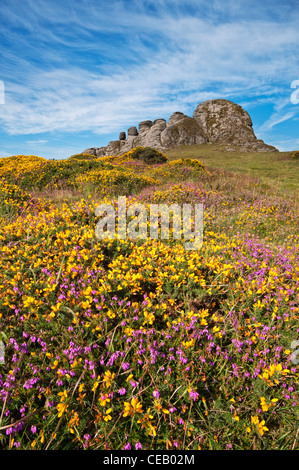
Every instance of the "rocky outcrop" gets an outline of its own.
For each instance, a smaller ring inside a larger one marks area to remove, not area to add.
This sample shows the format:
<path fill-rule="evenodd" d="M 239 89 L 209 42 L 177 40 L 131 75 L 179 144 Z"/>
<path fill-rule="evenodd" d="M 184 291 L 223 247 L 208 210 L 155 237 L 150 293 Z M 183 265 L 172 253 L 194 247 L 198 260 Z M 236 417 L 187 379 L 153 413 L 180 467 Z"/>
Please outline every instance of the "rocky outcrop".
<path fill-rule="evenodd" d="M 89 148 L 83 151 L 82 154 L 88 154 L 100 157 L 103 156 L 107 155 L 106 154 L 107 147 L 102 147 L 98 148 Z"/>
<path fill-rule="evenodd" d="M 121 147 L 121 144 L 126 141 L 115 140 L 117 141 L 110 141 L 107 146 L 106 149 L 105 155 L 118 155 L 120 151 Z"/>
<path fill-rule="evenodd" d="M 252 121 L 249 114 L 240 105 L 224 99 L 216 99 L 203 102 L 196 107 L 192 118 L 181 112 L 174 112 L 170 117 L 167 123 L 166 119 L 147 120 L 139 123 L 138 129 L 134 126 L 130 127 L 127 133 L 121 132 L 117 141 L 112 141 L 105 147 L 87 149 L 82 153 L 88 153 L 99 156 L 108 155 L 119 155 L 139 146 L 146 147 L 151 147 L 161 151 L 181 145 L 189 145 L 211 143 L 227 144 L 230 150 L 235 148 L 247 152 L 272 152 L 278 150 L 274 147 L 266 144 L 255 136 Z"/>
<path fill-rule="evenodd" d="M 141 128 L 141 132 L 139 131 L 139 135 L 134 141 L 134 147 L 140 146 L 156 148 L 158 150 L 162 150 L 161 137 L 160 139 L 161 134 L 166 127 L 166 119 L 157 119 L 148 127 L 147 131 L 143 122 L 139 124 L 139 129 Z"/>
<path fill-rule="evenodd" d="M 206 137 L 208 142 L 215 143 L 225 143 L 234 145 L 248 151 L 276 151 L 275 147 L 270 146 L 266 144 L 261 140 L 257 140 L 252 127 L 253 125 L 250 115 L 239 105 L 227 100 L 221 99 L 217 99 L 204 102 L 198 105 L 193 114 L 193 118 L 202 128 Z"/>
<path fill-rule="evenodd" d="M 200 125 L 193 119 L 187 116 L 182 113 L 174 113 L 170 118 L 168 123 L 166 127 L 161 134 L 161 142 L 162 148 L 170 148 L 175 147 L 181 145 L 188 145 L 201 144 L 206 143 L 206 139 L 204 135 L 203 131 Z"/>

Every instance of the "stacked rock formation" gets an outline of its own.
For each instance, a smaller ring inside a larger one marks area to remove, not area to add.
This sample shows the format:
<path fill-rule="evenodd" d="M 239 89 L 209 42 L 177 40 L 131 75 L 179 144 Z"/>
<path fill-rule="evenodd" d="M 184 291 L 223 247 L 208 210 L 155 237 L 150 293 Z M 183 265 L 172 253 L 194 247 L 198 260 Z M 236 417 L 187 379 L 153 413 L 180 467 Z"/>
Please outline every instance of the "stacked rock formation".
<path fill-rule="evenodd" d="M 227 144 L 231 148 L 249 152 L 272 152 L 278 150 L 274 147 L 266 144 L 255 136 L 252 121 L 249 114 L 239 105 L 224 99 L 216 99 L 203 102 L 198 105 L 193 114 L 192 118 L 180 112 L 176 112 L 171 115 L 167 123 L 166 119 L 147 120 L 139 123 L 138 130 L 135 126 L 128 128 L 127 139 L 125 132 L 121 132 L 118 140 L 109 142 L 107 147 L 93 148 L 86 149 L 83 153 L 87 153 L 98 156 L 113 155 L 120 155 L 138 146 L 151 147 L 161 151 L 181 145 L 189 145 L 211 143 Z"/>

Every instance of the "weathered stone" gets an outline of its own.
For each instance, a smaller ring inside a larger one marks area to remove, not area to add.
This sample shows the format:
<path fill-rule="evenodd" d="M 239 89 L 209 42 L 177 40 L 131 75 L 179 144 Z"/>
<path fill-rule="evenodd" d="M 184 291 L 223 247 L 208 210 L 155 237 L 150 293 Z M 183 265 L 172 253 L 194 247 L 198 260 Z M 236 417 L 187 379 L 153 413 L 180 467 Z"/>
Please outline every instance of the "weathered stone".
<path fill-rule="evenodd" d="M 110 141 L 107 146 L 106 149 L 105 155 L 117 155 L 120 149 L 120 140 L 116 140 L 118 141 Z"/>
<path fill-rule="evenodd" d="M 83 151 L 82 154 L 86 154 L 93 155 L 99 157 L 104 156 L 106 152 L 106 147 L 102 147 L 98 148 L 90 148 Z"/>
<path fill-rule="evenodd" d="M 132 128 L 131 126 L 128 130 L 128 136 L 137 136 L 138 134 L 137 128 L 134 125 Z"/>
<path fill-rule="evenodd" d="M 95 151 L 95 155 L 99 157 L 104 156 L 106 153 L 106 147 L 99 147 L 101 148 L 96 148 Z"/>
<path fill-rule="evenodd" d="M 239 105 L 224 99 L 216 99 L 203 102 L 198 105 L 193 114 L 193 117 L 202 128 L 207 141 L 213 143 L 225 143 L 234 144 L 240 147 L 253 148 L 259 148 L 255 151 L 272 151 L 267 145 L 261 142 L 257 145 L 257 139 L 252 127 L 252 121 L 248 113 Z"/>
<path fill-rule="evenodd" d="M 170 117 L 168 122 L 167 125 L 167 126 L 171 126 L 175 124 L 188 117 L 188 116 L 181 112 L 174 112 Z"/>
<path fill-rule="evenodd" d="M 165 124 L 166 126 L 166 120 L 162 118 L 159 118 L 153 121 L 153 125 L 158 125 L 156 124 L 163 125 Z"/>
<path fill-rule="evenodd" d="M 96 150 L 98 149 L 94 148 L 89 148 L 85 150 L 81 153 L 83 154 L 96 155 Z"/>
<path fill-rule="evenodd" d="M 161 141 L 160 137 L 162 132 L 166 127 L 166 120 L 164 119 L 158 119 L 153 122 L 153 123 L 151 127 L 149 128 L 147 132 L 144 132 L 139 135 L 134 141 L 134 147 L 137 146 L 151 147 L 159 150 L 162 149 Z"/>
<path fill-rule="evenodd" d="M 120 148 L 119 152 L 114 155 L 119 155 L 127 152 L 133 148 L 136 147 L 135 142 L 136 139 L 138 139 L 138 136 L 128 135 L 127 139 L 124 141 L 120 141 Z"/>
<path fill-rule="evenodd" d="M 147 121 L 143 121 L 139 123 L 139 134 L 146 132 L 148 132 L 148 131 L 153 124 L 154 123 L 150 120 L 145 120 Z"/>
<path fill-rule="evenodd" d="M 278 150 L 274 147 L 266 144 L 261 140 L 256 138 L 252 125 L 252 121 L 248 113 L 240 106 L 228 100 L 222 99 L 214 99 L 202 103 L 198 105 L 193 114 L 193 118 L 187 116 L 183 113 L 177 111 L 171 115 L 168 122 L 164 119 L 157 119 L 153 121 L 147 120 L 139 123 L 139 134 L 136 127 L 129 127 L 128 132 L 127 140 L 125 132 L 121 132 L 119 136 L 119 140 L 110 142 L 107 147 L 85 149 L 84 153 L 88 153 L 92 155 L 118 155 L 126 152 L 137 146 L 151 147 L 161 151 L 168 148 L 172 148 L 181 145 L 189 145 L 211 143 L 227 144 L 226 149 L 241 150 L 245 152 L 272 152 Z"/>
<path fill-rule="evenodd" d="M 221 99 L 212 100 L 206 101 L 198 105 L 193 114 L 193 118 L 198 122 L 203 129 L 208 141 L 212 142 L 223 141 L 229 141 L 232 137 L 234 141 L 240 127 L 242 130 L 246 125 L 246 130 L 251 139 L 252 137 L 252 122 L 249 114 L 238 105 L 227 100 Z"/>
<path fill-rule="evenodd" d="M 187 116 L 180 119 L 174 119 L 171 121 L 176 123 L 172 125 L 168 124 L 161 134 L 161 143 L 163 148 L 170 148 L 175 147 L 181 145 L 187 145 L 202 144 L 206 142 L 206 138 L 205 137 L 202 129 L 198 123 L 193 119 Z"/>
<path fill-rule="evenodd" d="M 252 141 L 244 142 L 241 144 L 239 144 L 240 149 L 245 152 L 273 152 L 278 151 L 275 147 L 264 143 L 264 141 L 260 139 L 255 140 L 257 141 Z"/>

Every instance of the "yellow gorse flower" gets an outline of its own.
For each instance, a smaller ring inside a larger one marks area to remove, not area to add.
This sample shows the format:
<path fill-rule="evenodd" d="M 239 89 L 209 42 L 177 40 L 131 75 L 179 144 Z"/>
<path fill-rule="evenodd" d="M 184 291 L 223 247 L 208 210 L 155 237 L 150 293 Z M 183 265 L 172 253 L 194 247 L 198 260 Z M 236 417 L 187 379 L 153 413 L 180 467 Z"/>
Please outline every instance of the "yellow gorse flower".
<path fill-rule="evenodd" d="M 108 371 L 105 371 L 103 381 L 104 385 L 105 383 L 106 388 L 109 388 L 111 385 L 114 379 L 115 375 L 115 373 L 111 373 L 108 369 Z"/>
<path fill-rule="evenodd" d="M 134 414 L 143 412 L 142 405 L 139 401 L 137 397 L 133 398 L 132 398 L 131 402 L 124 402 L 124 409 L 123 416 L 125 417 L 131 415 L 133 416 Z"/>
<path fill-rule="evenodd" d="M 107 405 L 105 404 L 110 402 L 110 397 L 109 399 L 108 395 L 104 394 L 99 397 L 100 405 L 104 407 L 105 406 Z"/>
<path fill-rule="evenodd" d="M 268 406 L 265 398 L 263 397 L 261 397 L 260 402 L 261 406 L 263 411 L 268 411 L 269 407 Z"/>
<path fill-rule="evenodd" d="M 258 416 L 251 416 L 251 423 L 257 426 L 257 429 L 259 433 L 261 436 L 263 435 L 265 431 L 269 431 L 269 430 L 265 425 L 265 420 L 262 420 L 260 423 Z"/>
<path fill-rule="evenodd" d="M 265 422 L 264 420 L 262 421 L 258 424 L 258 428 L 259 434 L 262 436 L 263 435 L 265 431 L 269 431 L 269 429 L 265 426 Z"/>
<path fill-rule="evenodd" d="M 62 403 L 65 399 L 66 398 L 68 397 L 68 393 L 67 390 L 62 391 L 64 392 L 60 392 L 57 394 L 61 397 L 61 401 Z"/>
<path fill-rule="evenodd" d="M 107 422 L 111 420 L 112 420 L 112 418 L 110 414 L 112 410 L 112 408 L 109 408 L 105 413 L 105 415 L 103 419 Z"/>
<path fill-rule="evenodd" d="M 64 403 L 59 403 L 56 408 L 57 408 L 58 412 L 58 417 L 61 417 L 63 413 L 67 410 L 68 407 L 69 406 Z"/>
<path fill-rule="evenodd" d="M 74 413 L 69 422 L 68 423 L 68 427 L 71 434 L 74 434 L 74 430 L 73 428 L 78 426 L 79 422 L 79 416 L 77 412 L 74 412 Z"/>
<path fill-rule="evenodd" d="M 92 391 L 95 392 L 99 384 L 99 382 L 97 381 L 95 381 L 93 387 L 92 386 Z"/>

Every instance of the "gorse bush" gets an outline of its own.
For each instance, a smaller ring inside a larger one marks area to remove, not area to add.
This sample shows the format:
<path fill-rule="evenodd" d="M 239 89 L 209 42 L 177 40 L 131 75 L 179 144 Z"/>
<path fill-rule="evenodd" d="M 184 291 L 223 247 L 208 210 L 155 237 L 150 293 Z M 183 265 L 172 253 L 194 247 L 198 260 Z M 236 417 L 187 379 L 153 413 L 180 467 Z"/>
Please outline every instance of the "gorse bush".
<path fill-rule="evenodd" d="M 72 187 L 76 187 L 76 179 L 79 174 L 83 174 L 92 170 L 97 169 L 104 168 L 108 170 L 114 167 L 108 163 L 105 164 L 98 159 L 77 159 L 77 158 L 65 160 L 46 160 L 38 157 L 17 156 L 4 159 L 0 159 L 0 176 L 3 176 L 9 182 L 14 182 L 17 178 L 19 186 L 27 190 L 52 188 Z"/>
<path fill-rule="evenodd" d="M 83 154 L 76 154 L 71 156 L 68 160 L 99 160 L 99 157 L 95 156 L 96 155 L 87 154 L 81 153 Z"/>
<path fill-rule="evenodd" d="M 151 186 L 158 182 L 149 176 L 135 174 L 135 172 L 126 170 L 117 166 L 111 166 L 111 168 L 102 168 L 85 172 L 77 176 L 75 181 L 82 186 L 85 184 L 93 185 L 92 186 L 96 194 L 111 194 L 109 195 L 125 194 L 129 195 L 146 187 Z"/>
<path fill-rule="evenodd" d="M 196 169 L 201 171 L 204 169 L 204 165 L 198 160 L 197 160 L 186 158 L 187 159 L 182 159 L 174 160 L 168 163 L 169 166 L 173 168 L 185 167 L 190 168 Z"/>
<path fill-rule="evenodd" d="M 129 152 L 132 159 L 136 160 L 140 160 L 145 163 L 148 164 L 156 164 L 163 163 L 167 162 L 167 158 L 165 155 L 158 151 L 150 147 L 138 147 Z"/>

